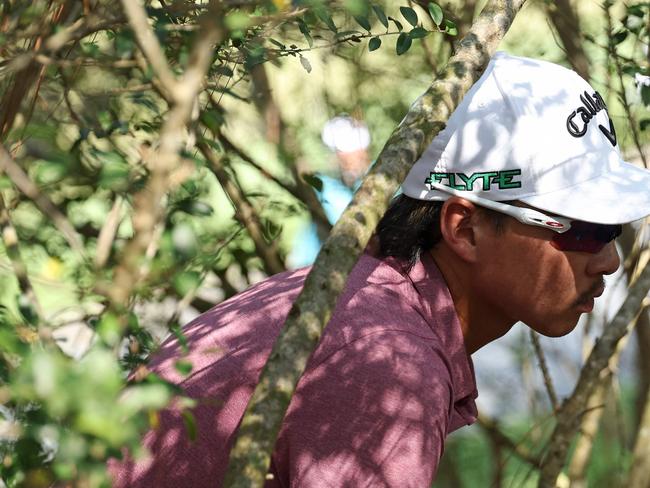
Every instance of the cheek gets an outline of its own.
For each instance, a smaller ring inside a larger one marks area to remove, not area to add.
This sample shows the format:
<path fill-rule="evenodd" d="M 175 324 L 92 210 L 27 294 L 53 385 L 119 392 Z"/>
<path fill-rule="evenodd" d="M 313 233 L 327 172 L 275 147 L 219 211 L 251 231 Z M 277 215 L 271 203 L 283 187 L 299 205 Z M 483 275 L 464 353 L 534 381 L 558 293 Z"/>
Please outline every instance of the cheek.
<path fill-rule="evenodd" d="M 546 336 L 561 336 L 570 332 L 574 329 L 581 314 L 577 309 L 576 301 L 579 295 L 574 271 L 565 258 L 552 261 L 547 261 L 538 270 L 536 275 L 531 274 L 527 280 L 529 305 L 519 310 L 520 314 L 519 320 L 525 323 L 534 330 Z"/>
<path fill-rule="evenodd" d="M 487 293 L 487 298 L 513 320 L 520 320 L 530 325 L 546 323 L 555 329 L 553 323 L 577 320 L 577 315 L 571 311 L 577 296 L 575 273 L 565 254 L 556 250 L 546 241 L 535 241 L 531 243 L 530 241 L 515 242 L 511 249 L 517 249 L 519 252 L 512 252 L 509 258 L 503 258 L 508 253 L 502 253 L 498 256 L 493 257 L 491 277 L 487 273 L 482 273 L 481 279 Z"/>

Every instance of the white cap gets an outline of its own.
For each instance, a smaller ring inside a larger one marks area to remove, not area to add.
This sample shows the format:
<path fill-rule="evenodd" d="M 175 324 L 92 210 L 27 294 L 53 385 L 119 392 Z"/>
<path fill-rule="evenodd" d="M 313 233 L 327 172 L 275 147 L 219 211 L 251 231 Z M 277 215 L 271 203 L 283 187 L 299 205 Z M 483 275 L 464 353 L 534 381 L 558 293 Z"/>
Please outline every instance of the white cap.
<path fill-rule="evenodd" d="M 370 134 L 366 125 L 361 121 L 352 118 L 348 116 L 337 116 L 327 122 L 324 127 L 321 136 L 323 141 L 332 151 L 345 152 L 351 152 L 366 149 L 370 143 Z"/>
<path fill-rule="evenodd" d="M 500 51 L 493 57 L 482 76 L 469 91 L 450 118 L 445 129 L 439 133 L 410 171 L 401 187 L 405 195 L 420 200 L 446 200 L 452 195 L 444 190 L 449 187 L 495 201 L 518 200 L 544 211 L 578 220 L 607 224 L 627 223 L 650 215 L 650 171 L 622 161 L 613 124 L 601 95 L 573 71 L 549 62 L 512 56 Z"/>

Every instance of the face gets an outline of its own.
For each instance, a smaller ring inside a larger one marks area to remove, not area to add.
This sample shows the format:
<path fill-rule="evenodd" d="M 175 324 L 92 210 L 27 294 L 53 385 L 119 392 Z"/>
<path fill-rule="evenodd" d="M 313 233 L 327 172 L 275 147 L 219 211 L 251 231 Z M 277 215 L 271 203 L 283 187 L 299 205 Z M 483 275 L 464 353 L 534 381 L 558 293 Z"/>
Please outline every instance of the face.
<path fill-rule="evenodd" d="M 573 330 L 581 314 L 591 312 L 594 305 L 594 299 L 604 292 L 604 276 L 613 273 L 621 263 L 614 242 L 610 242 L 597 253 L 562 251 L 555 248 L 551 243 L 554 231 L 524 224 L 505 216 L 502 231 L 498 233 L 491 222 L 476 234 L 478 258 L 475 278 L 476 292 L 489 311 L 513 322 L 522 321 L 536 331 L 547 336 L 562 336 Z"/>

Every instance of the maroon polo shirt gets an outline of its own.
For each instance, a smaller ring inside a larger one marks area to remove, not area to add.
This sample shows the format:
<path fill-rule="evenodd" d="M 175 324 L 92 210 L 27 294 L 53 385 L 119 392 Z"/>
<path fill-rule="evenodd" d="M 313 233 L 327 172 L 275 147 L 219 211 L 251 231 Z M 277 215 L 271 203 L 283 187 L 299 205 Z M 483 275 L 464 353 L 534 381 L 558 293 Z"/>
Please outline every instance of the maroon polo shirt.
<path fill-rule="evenodd" d="M 375 486 L 430 486 L 442 454 L 447 433 L 476 420 L 476 387 L 471 360 L 465 351 L 461 329 L 448 288 L 428 253 L 406 274 L 395 259 L 382 260 L 364 254 L 352 272 L 331 319 L 300 380 L 284 420 L 272 459 L 268 487 Z M 179 386 L 199 404 L 193 411 L 197 425 L 197 437 L 190 441 L 180 412 L 170 408 L 161 415 L 160 427 L 145 436 L 144 443 L 153 456 L 138 462 L 111 462 L 116 487 L 221 487 L 237 429 L 260 374 L 292 304 L 302 287 L 307 269 L 275 275 L 203 314 L 183 328 L 191 351 L 185 359 L 193 363 L 192 373 L 183 377 L 173 366 L 184 355 L 176 338 L 169 338 L 150 362 L 151 369 Z"/>

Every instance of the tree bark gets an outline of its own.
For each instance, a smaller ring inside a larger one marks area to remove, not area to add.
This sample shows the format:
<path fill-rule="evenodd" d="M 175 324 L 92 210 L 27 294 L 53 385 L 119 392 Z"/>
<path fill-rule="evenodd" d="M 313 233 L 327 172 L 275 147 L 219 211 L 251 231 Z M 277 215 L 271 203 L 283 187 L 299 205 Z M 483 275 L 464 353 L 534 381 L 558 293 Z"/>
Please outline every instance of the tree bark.
<path fill-rule="evenodd" d="M 271 450 L 293 391 L 309 357 L 330 317 L 338 296 L 343 290 L 347 277 L 366 245 L 378 221 L 385 211 L 391 198 L 413 164 L 440 131 L 467 91 L 480 76 L 525 0 L 490 0 L 468 34 L 460 41 L 457 53 L 452 57 L 442 74 L 412 106 L 404 119 L 390 137 L 373 168 L 365 178 L 353 199 L 335 226 L 320 252 L 300 294 L 289 313 L 287 321 L 275 345 L 244 416 L 236 443 L 231 452 L 229 470 L 226 477 L 226 485 L 239 487 L 263 484 L 269 463 Z"/>
<path fill-rule="evenodd" d="M 586 80 L 590 80 L 590 63 L 582 45 L 580 36 L 581 30 L 578 15 L 571 4 L 570 0 L 554 0 L 556 1 L 546 2 L 546 7 L 547 13 L 559 36 L 565 50 L 568 61 L 576 72 Z"/>

